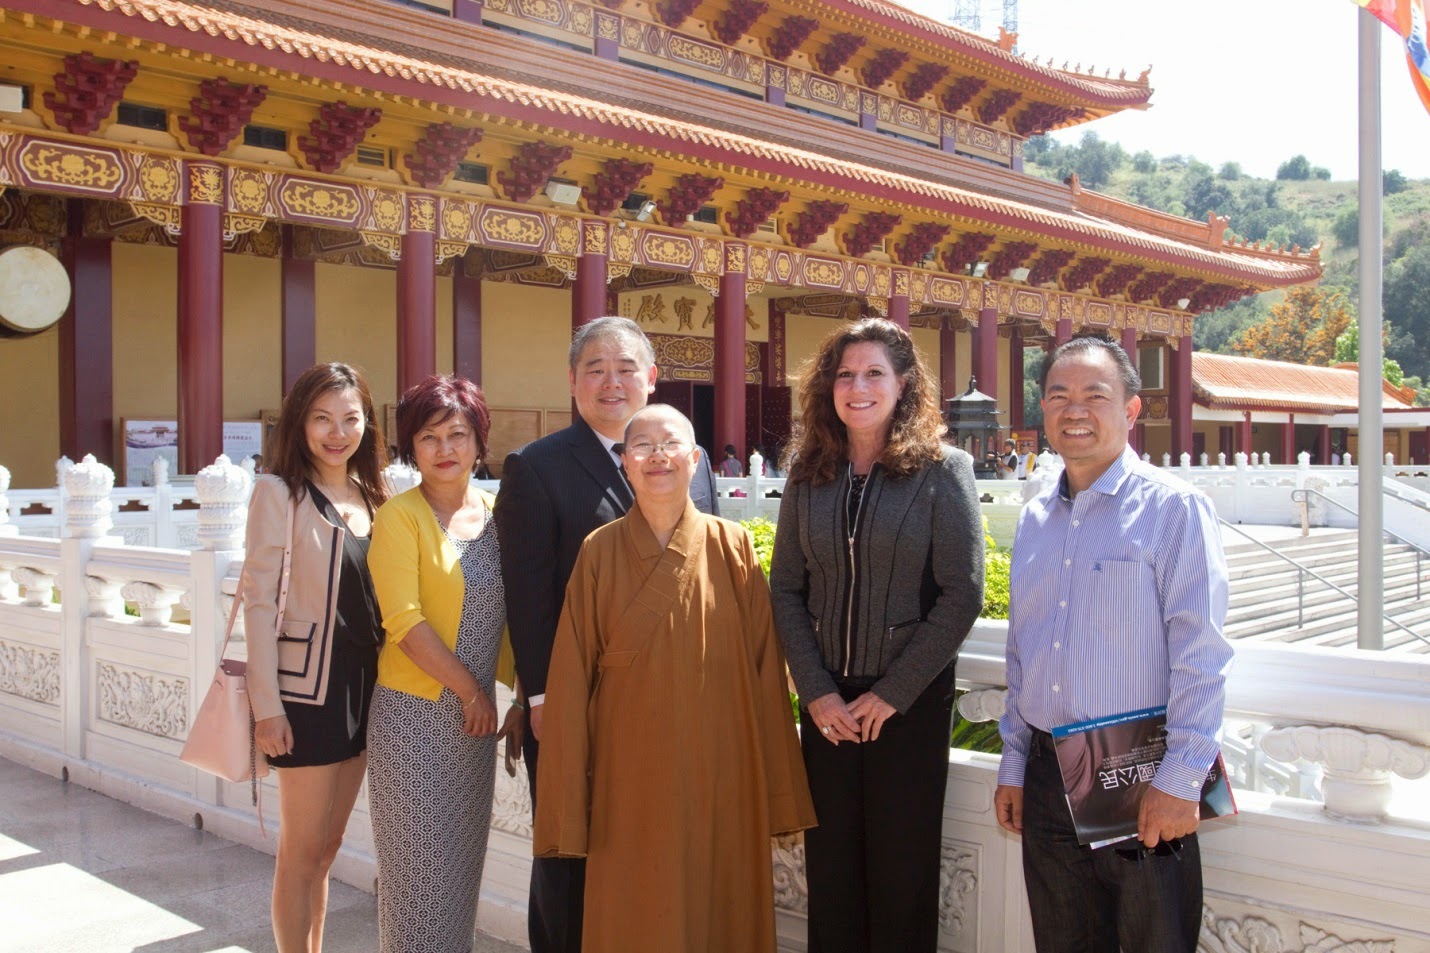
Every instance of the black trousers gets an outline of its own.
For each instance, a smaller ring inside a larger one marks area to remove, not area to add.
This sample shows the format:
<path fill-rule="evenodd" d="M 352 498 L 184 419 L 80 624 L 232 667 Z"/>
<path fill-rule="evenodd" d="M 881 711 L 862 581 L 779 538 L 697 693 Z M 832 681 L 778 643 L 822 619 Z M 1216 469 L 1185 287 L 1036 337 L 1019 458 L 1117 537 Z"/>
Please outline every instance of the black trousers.
<path fill-rule="evenodd" d="M 580 858 L 534 858 L 532 865 L 528 904 L 528 935 L 532 953 L 580 953 L 582 938 L 586 860 Z M 523 753 L 528 773 L 534 817 L 536 798 L 539 745 L 531 732 L 529 710 L 523 744 Z"/>
<path fill-rule="evenodd" d="M 1094 850 L 1078 844 L 1050 735 L 1035 731 L 1025 775 L 1022 840 L 1024 869 L 1037 953 L 1181 953 L 1196 953 L 1202 906 L 1202 878 L 1198 840 L 1195 834 L 1180 839 L 1180 850 L 1147 851 L 1134 839 Z"/>
<path fill-rule="evenodd" d="M 831 744 L 820 734 L 806 710 L 802 714 L 801 744 L 819 826 L 805 833 L 806 868 L 809 897 L 808 953 L 934 953 L 937 943 L 942 819 L 953 699 L 953 668 L 951 664 L 904 714 L 896 714 L 884 724 L 877 742 Z M 840 686 L 846 702 L 858 698 L 868 687 L 850 684 Z"/>

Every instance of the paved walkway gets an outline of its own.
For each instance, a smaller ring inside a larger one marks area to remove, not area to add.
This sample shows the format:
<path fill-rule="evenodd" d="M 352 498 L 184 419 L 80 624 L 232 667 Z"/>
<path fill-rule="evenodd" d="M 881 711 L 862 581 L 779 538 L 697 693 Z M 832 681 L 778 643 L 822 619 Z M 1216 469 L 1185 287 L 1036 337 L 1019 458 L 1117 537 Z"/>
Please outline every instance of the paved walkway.
<path fill-rule="evenodd" d="M 271 856 L 0 759 L 0 951 L 19 953 L 276 953 L 268 916 L 274 862 Z M 335 881 L 331 885 L 324 953 L 376 953 L 376 901 L 371 895 Z M 479 938 L 474 953 L 515 953 L 519 948 L 488 938 Z"/>

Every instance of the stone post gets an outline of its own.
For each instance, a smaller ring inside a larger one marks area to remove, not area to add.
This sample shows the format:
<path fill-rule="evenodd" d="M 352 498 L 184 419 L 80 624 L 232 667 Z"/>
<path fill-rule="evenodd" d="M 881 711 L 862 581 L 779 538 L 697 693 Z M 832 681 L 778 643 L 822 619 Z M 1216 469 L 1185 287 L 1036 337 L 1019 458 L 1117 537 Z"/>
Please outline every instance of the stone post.
<path fill-rule="evenodd" d="M 1386 816 L 1392 792 L 1392 774 L 1412 781 L 1430 774 L 1430 749 L 1390 736 L 1339 726 L 1289 726 L 1270 730 L 1261 740 L 1261 748 L 1270 758 L 1289 764 L 1304 760 L 1321 765 L 1324 770 L 1322 785 L 1325 812 L 1334 818 L 1361 823 L 1380 821 Z"/>
<path fill-rule="evenodd" d="M 61 685 L 60 716 L 62 749 L 67 757 L 82 758 L 86 756 L 84 739 L 90 703 L 88 684 L 87 631 L 91 610 L 87 569 L 97 542 L 106 537 L 113 525 L 111 495 L 115 480 L 114 471 L 87 454 L 79 464 L 73 465 L 64 457 L 56 467 L 62 481 L 61 499 L 63 504 L 60 587 L 63 597 L 61 603 Z"/>

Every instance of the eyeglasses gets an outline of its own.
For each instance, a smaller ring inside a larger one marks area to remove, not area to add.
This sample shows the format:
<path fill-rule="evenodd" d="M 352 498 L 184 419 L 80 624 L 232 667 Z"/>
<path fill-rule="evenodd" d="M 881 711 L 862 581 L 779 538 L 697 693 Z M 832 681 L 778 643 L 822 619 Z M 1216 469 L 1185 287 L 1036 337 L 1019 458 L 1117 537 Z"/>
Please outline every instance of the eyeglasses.
<path fill-rule="evenodd" d="M 622 445 L 621 452 L 636 461 L 640 461 L 648 458 L 658 452 L 667 457 L 677 457 L 682 456 L 691 450 L 692 446 L 689 442 L 679 439 L 669 439 L 659 443 L 641 442 L 633 444 Z"/>

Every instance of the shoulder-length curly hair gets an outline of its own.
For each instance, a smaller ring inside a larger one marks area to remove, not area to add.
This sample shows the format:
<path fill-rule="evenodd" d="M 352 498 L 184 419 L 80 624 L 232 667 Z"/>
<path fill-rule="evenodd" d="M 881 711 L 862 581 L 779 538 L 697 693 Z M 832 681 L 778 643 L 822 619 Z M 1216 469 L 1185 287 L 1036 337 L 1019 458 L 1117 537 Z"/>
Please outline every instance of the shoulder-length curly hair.
<path fill-rule="evenodd" d="M 324 394 L 351 390 L 358 396 L 364 419 L 364 432 L 357 450 L 348 461 L 348 473 L 355 479 L 368 506 L 374 510 L 387 500 L 388 492 L 381 473 L 386 463 L 385 444 L 376 420 L 374 406 L 368 385 L 359 371 L 345 363 L 332 362 L 314 365 L 300 375 L 284 401 L 277 426 L 267 448 L 266 467 L 268 472 L 282 478 L 294 500 L 301 499 L 314 464 L 307 440 L 307 419 L 313 403 Z"/>
<path fill-rule="evenodd" d="M 847 346 L 865 342 L 881 344 L 887 350 L 894 373 L 904 382 L 903 392 L 895 407 L 889 435 L 879 461 L 891 474 L 904 477 L 941 458 L 941 439 L 946 430 L 939 411 L 936 386 L 907 331 L 889 320 L 871 318 L 838 328 L 826 337 L 817 353 L 806 365 L 800 377 L 800 419 L 785 457 L 790 480 L 820 485 L 835 479 L 838 469 L 848 462 L 849 444 L 847 429 L 838 416 L 832 396 L 835 380 Z"/>

